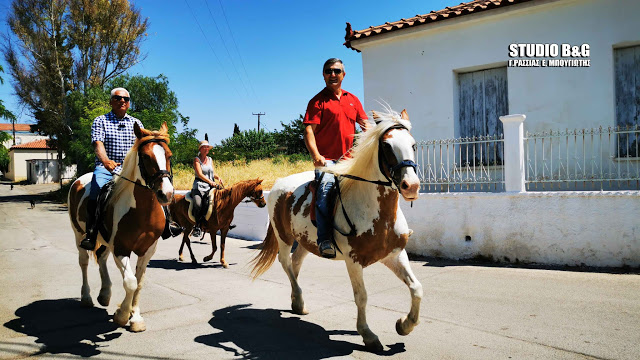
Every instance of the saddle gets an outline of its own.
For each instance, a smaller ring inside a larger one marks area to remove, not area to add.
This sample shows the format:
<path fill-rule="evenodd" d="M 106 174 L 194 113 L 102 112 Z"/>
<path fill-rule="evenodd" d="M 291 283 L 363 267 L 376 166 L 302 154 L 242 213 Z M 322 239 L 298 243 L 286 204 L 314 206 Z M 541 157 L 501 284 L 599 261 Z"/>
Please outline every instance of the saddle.
<path fill-rule="evenodd" d="M 216 189 L 210 189 L 203 198 L 203 202 L 202 206 L 208 208 L 205 218 L 207 220 L 209 220 L 213 212 L 214 208 L 213 206 L 215 197 Z M 197 220 L 193 214 L 194 210 L 195 202 L 194 202 L 190 192 L 185 195 L 185 200 L 189 203 L 189 207 L 188 214 L 189 218 L 194 224 Z"/>

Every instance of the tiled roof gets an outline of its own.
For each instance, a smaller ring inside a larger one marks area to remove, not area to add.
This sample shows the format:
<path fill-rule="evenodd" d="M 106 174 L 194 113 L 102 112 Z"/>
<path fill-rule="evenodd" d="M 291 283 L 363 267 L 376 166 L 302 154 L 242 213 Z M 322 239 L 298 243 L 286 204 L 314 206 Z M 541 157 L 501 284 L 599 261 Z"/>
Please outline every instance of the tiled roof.
<path fill-rule="evenodd" d="M 25 131 L 29 132 L 31 129 L 31 125 L 27 124 L 15 124 L 15 130 L 18 131 Z M 12 124 L 0 123 L 0 131 L 12 131 Z"/>
<path fill-rule="evenodd" d="M 361 30 L 352 30 L 351 24 L 347 22 L 345 41 L 344 45 L 359 52 L 361 50 L 351 47 L 351 41 L 362 39 L 390 32 L 449 19 L 494 9 L 531 1 L 532 0 L 476 0 L 449 7 L 422 15 L 417 15 L 413 17 L 393 22 L 387 22 L 382 25 L 374 26 Z"/>
<path fill-rule="evenodd" d="M 52 150 L 54 149 L 46 144 L 47 140 L 45 139 L 40 139 L 42 140 L 38 140 L 22 144 L 16 145 L 11 146 L 12 151 L 14 149 L 47 149 Z"/>

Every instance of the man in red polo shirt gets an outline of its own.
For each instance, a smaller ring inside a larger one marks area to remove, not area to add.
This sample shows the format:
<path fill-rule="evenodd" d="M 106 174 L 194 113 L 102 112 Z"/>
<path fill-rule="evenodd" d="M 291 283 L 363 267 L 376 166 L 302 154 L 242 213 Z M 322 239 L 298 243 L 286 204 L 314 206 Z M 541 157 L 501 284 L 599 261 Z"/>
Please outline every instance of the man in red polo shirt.
<path fill-rule="evenodd" d="M 323 70 L 323 75 L 326 87 L 310 100 L 303 122 L 306 126 L 304 136 L 305 143 L 314 163 L 316 180 L 319 180 L 316 201 L 316 220 L 318 232 L 318 244 L 320 254 L 326 258 L 334 258 L 336 253 L 333 243 L 333 217 L 331 204 L 328 204 L 327 195 L 334 186 L 335 179 L 332 174 L 323 172 L 318 169 L 324 166 L 331 166 L 348 152 L 353 144 L 353 137 L 355 133 L 355 124 L 358 123 L 364 132 L 367 128 L 367 116 L 358 98 L 354 95 L 342 89 L 341 85 L 345 75 L 344 66 L 341 60 L 336 58 L 331 58 L 324 63 Z"/>

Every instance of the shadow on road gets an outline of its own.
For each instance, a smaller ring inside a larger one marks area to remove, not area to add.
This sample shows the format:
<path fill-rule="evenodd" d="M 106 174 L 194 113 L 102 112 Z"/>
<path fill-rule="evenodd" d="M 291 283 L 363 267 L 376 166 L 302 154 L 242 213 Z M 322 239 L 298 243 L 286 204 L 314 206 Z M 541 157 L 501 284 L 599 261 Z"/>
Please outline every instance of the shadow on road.
<path fill-rule="evenodd" d="M 150 268 L 157 268 L 169 270 L 174 270 L 178 271 L 191 269 L 210 268 L 222 268 L 221 264 L 217 262 L 208 262 L 204 263 L 200 262 L 196 264 L 194 264 L 189 261 L 182 262 L 175 259 L 150 259 L 148 266 Z M 229 263 L 229 266 L 236 265 L 236 263 Z"/>
<path fill-rule="evenodd" d="M 19 308 L 15 313 L 17 318 L 4 324 L 5 327 L 20 333 L 37 338 L 35 342 L 43 345 L 39 352 L 32 355 L 45 354 L 60 354 L 65 353 L 85 357 L 100 355 L 100 343 L 109 341 L 119 337 L 121 333 L 113 332 L 119 328 L 112 321 L 106 310 L 102 308 L 83 308 L 77 299 L 57 299 L 55 300 L 40 300 Z"/>
<path fill-rule="evenodd" d="M 219 330 L 212 334 L 199 336 L 194 339 L 196 342 L 221 349 L 234 354 L 230 356 L 246 359 L 323 359 L 338 356 L 345 356 L 350 354 L 355 350 L 365 351 L 364 346 L 356 343 L 362 341 L 360 335 L 355 331 L 328 331 L 318 325 L 301 320 L 298 316 L 282 317 L 284 311 L 273 309 L 257 309 L 249 308 L 250 304 L 244 304 L 224 308 L 215 311 L 209 323 L 214 329 Z M 377 355 L 390 356 L 405 351 L 404 344 L 389 345 L 388 350 Z M 353 342 L 329 339 L 331 335 L 353 335 Z"/>

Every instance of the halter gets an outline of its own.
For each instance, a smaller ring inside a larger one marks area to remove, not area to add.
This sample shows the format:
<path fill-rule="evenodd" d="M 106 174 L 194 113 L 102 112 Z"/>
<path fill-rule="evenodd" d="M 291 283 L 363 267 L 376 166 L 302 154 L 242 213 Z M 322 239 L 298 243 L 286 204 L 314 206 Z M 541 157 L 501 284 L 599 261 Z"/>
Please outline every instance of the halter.
<path fill-rule="evenodd" d="M 134 184 L 148 189 L 154 192 L 153 186 L 152 186 L 155 182 L 164 178 L 169 178 L 170 183 L 173 183 L 173 178 L 172 167 L 170 172 L 166 170 L 159 170 L 152 175 L 148 175 L 142 163 L 142 157 L 139 151 L 138 153 L 138 163 L 141 175 L 146 185 L 142 185 L 119 174 L 115 173 L 115 175 Z M 149 143 L 163 143 L 167 144 L 166 140 L 162 139 L 150 139 L 144 141 L 138 145 L 138 149 L 145 145 Z M 169 159 L 169 164 L 171 161 L 171 156 Z"/>

